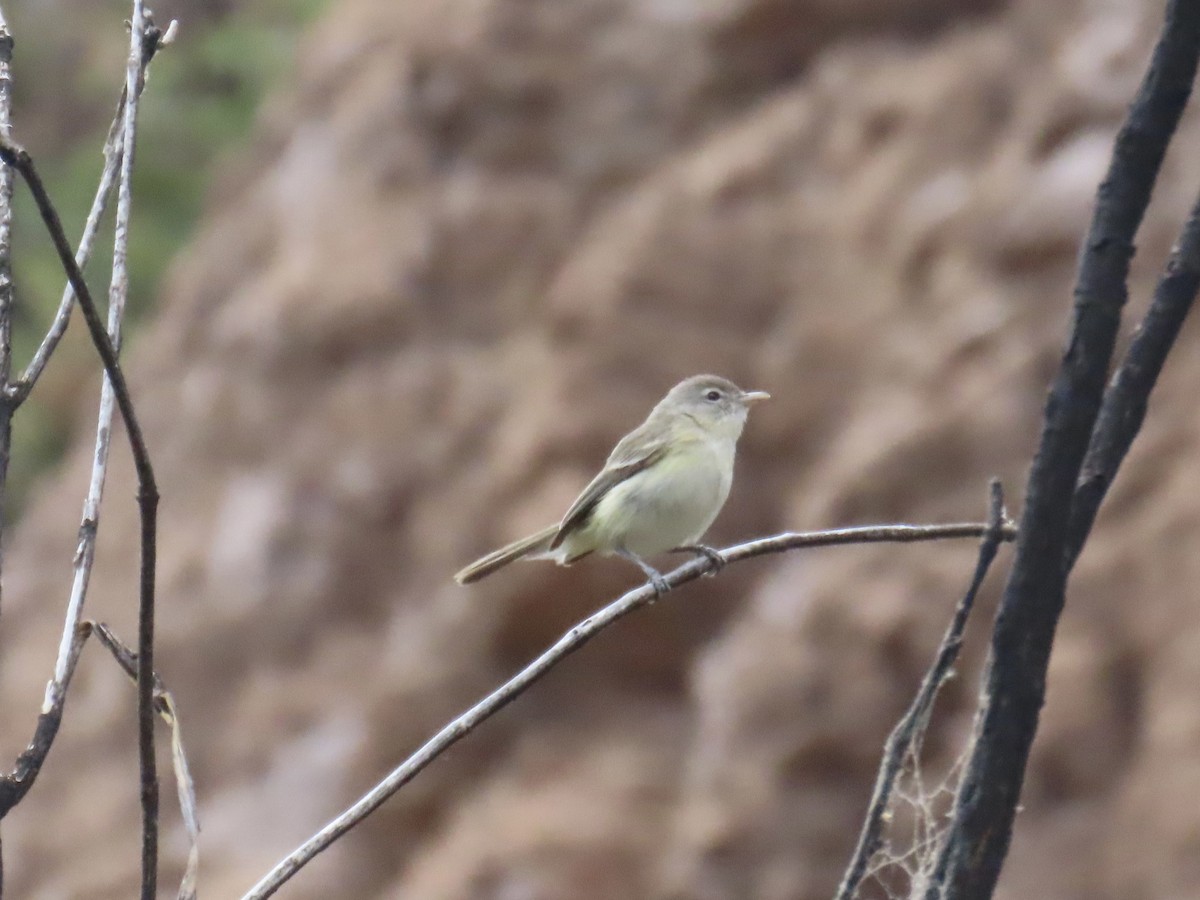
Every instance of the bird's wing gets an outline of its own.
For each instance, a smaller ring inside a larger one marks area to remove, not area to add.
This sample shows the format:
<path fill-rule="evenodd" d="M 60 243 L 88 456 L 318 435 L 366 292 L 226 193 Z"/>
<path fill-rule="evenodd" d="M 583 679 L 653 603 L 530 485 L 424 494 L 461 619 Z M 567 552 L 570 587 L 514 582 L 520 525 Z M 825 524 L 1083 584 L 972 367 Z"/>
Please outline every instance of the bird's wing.
<path fill-rule="evenodd" d="M 565 514 L 554 537 L 549 546 L 551 550 L 557 548 L 571 531 L 584 522 L 603 497 L 615 486 L 659 461 L 666 454 L 667 444 L 664 440 L 646 440 L 642 426 L 622 438 L 613 450 L 601 472 L 587 485 Z"/>

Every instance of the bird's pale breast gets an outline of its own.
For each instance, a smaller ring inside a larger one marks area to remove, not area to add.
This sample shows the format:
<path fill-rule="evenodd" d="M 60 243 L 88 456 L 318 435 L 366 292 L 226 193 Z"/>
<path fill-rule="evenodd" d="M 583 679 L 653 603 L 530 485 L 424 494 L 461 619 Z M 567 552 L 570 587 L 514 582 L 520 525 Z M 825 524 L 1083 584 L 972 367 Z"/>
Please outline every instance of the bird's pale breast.
<path fill-rule="evenodd" d="M 734 445 L 732 441 L 710 439 L 682 442 L 660 461 L 617 485 L 600 500 L 587 525 L 564 542 L 569 558 L 590 551 L 609 553 L 619 546 L 641 556 L 653 556 L 678 546 L 697 542 L 714 520 L 728 496 L 732 479 Z"/>

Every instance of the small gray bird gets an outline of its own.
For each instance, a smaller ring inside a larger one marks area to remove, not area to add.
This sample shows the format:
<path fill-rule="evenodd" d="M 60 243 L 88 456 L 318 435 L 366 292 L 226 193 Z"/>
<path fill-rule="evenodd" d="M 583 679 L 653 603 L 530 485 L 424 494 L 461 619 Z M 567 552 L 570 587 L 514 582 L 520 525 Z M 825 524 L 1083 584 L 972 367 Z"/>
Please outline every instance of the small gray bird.
<path fill-rule="evenodd" d="M 698 543 L 726 501 L 731 486 L 736 447 L 751 405 L 770 397 L 762 391 L 745 391 L 725 378 L 702 374 L 680 382 L 655 406 L 645 421 L 617 444 L 600 473 L 587 486 L 558 523 L 486 555 L 458 572 L 455 578 L 461 585 L 473 582 L 520 558 L 551 559 L 564 566 L 592 553 L 622 556 L 639 566 L 659 595 L 670 588 L 663 576 L 644 559 L 668 551 L 684 551 L 706 556 L 721 565 L 723 559 L 711 548 Z"/>

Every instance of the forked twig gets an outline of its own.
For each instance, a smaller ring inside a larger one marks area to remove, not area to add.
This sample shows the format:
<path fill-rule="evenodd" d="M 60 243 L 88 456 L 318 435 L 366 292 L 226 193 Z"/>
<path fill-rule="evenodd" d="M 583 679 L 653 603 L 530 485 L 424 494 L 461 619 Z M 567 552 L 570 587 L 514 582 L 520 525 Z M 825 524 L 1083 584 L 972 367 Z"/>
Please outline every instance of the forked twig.
<path fill-rule="evenodd" d="M 935 660 L 927 672 L 912 702 L 887 739 L 873 794 L 857 845 L 836 896 L 836 900 L 851 900 L 867 872 L 868 865 L 880 847 L 884 818 L 891 801 L 893 787 L 907 754 L 914 748 L 914 742 L 924 730 L 936 696 L 957 660 L 966 624 L 979 590 L 1005 536 L 1006 519 L 1001 485 L 997 479 L 990 482 L 988 527 L 983 536 L 973 577 L 940 644 Z"/>
<path fill-rule="evenodd" d="M 1067 547 L 1069 567 L 1073 565 L 1093 524 L 1100 505 L 1144 421 L 1150 396 L 1172 347 L 1194 303 L 1200 283 L 1200 200 L 1199 196 L 1167 262 L 1150 305 L 1104 395 L 1074 493 Z"/>
<path fill-rule="evenodd" d="M 88 212 L 75 256 L 76 265 L 82 270 L 88 263 L 101 222 L 121 168 L 123 156 L 123 131 L 127 98 L 127 85 L 123 83 L 113 119 L 110 125 L 103 149 L 104 164 L 91 207 Z M 75 300 L 74 289 L 68 280 L 51 325 L 21 376 L 7 387 L 13 407 L 19 406 L 28 397 L 68 327 Z M 158 29 L 151 25 L 143 30 L 141 72 L 138 84 L 143 87 L 150 62 L 166 41 Z"/>

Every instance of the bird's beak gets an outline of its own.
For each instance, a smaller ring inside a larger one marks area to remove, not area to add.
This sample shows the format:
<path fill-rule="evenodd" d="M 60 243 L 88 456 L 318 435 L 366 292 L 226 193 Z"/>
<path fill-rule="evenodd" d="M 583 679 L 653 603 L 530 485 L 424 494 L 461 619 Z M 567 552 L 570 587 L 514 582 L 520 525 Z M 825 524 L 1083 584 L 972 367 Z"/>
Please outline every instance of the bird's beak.
<path fill-rule="evenodd" d="M 746 405 L 750 406 L 762 401 L 770 399 L 770 394 L 763 391 L 751 391 L 743 393 L 741 398 Z"/>

